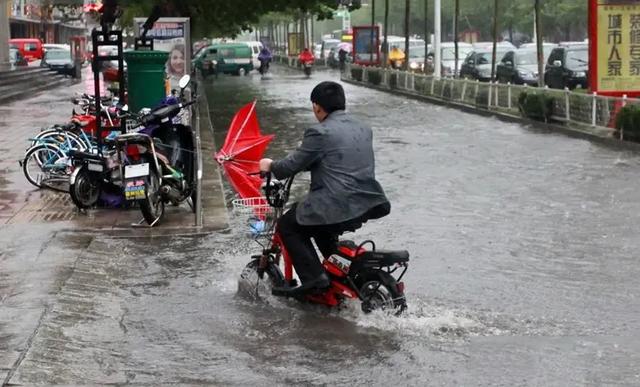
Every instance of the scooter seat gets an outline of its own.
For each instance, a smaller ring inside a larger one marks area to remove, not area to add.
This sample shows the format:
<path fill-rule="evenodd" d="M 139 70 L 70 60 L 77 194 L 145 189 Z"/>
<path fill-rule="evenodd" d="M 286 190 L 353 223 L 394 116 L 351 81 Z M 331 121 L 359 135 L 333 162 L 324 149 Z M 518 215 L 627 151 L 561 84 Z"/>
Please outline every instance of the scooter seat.
<path fill-rule="evenodd" d="M 97 154 L 80 151 L 75 149 L 72 149 L 68 151 L 69 155 L 70 158 L 80 160 L 91 160 L 98 161 L 102 162 L 104 158 Z"/>
<path fill-rule="evenodd" d="M 376 250 L 374 251 L 369 251 L 363 252 L 358 255 L 358 259 L 364 261 L 369 264 L 378 264 L 382 266 L 389 266 L 393 265 L 397 263 L 405 263 L 409 261 L 409 252 L 405 250 L 399 250 L 395 251 L 389 250 Z"/>

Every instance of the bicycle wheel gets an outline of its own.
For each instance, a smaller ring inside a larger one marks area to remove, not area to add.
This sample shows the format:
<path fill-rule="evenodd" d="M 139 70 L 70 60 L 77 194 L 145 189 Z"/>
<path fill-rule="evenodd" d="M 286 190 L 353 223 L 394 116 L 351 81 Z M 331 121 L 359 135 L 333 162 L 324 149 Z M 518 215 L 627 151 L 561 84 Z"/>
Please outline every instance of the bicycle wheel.
<path fill-rule="evenodd" d="M 55 129 L 50 129 L 40 133 L 32 140 L 32 146 L 34 146 L 43 143 L 51 143 L 57 145 L 62 148 L 77 149 L 75 150 L 85 151 L 88 147 L 85 141 L 76 134 L 72 132 Z"/>
<path fill-rule="evenodd" d="M 62 176 L 67 175 L 68 166 L 66 161 L 66 157 L 59 147 L 52 144 L 40 144 L 28 149 L 22 162 L 23 171 L 25 176 L 30 183 L 38 188 L 42 188 L 42 182 L 50 178 L 55 177 L 61 178 Z"/>

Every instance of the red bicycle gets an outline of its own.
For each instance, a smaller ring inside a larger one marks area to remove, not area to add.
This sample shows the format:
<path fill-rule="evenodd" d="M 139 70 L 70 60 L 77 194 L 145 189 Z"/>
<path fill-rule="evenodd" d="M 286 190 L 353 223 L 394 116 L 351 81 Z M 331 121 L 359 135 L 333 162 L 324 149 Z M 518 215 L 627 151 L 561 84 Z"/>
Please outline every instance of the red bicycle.
<path fill-rule="evenodd" d="M 330 287 L 323 291 L 310 294 L 293 295 L 289 292 L 285 293 L 271 292 L 276 296 L 295 298 L 302 301 L 334 307 L 340 307 L 347 300 L 360 300 L 363 312 L 368 313 L 379 309 L 399 316 L 407 307 L 402 278 L 408 269 L 409 253 L 405 250 L 396 251 L 378 250 L 374 242 L 370 240 L 357 244 L 350 240 L 338 240 L 336 235 L 337 242 L 334 251 L 328 256 L 323 257 L 322 265 L 330 280 Z M 277 228 L 278 219 L 284 214 L 294 177 L 281 181 L 271 180 L 271 174 L 266 174 L 265 198 L 236 199 L 233 203 L 235 209 L 252 215 L 256 224 L 261 225 L 254 229 L 257 233 L 256 240 L 263 248 L 261 254 L 254 255 L 241 274 L 241 283 L 248 283 L 257 276 L 255 290 L 257 296 L 263 280 L 272 287 L 279 286 L 296 287 L 298 282 L 294 279 L 292 260 L 279 235 Z M 282 262 L 284 274 L 280 268 Z"/>

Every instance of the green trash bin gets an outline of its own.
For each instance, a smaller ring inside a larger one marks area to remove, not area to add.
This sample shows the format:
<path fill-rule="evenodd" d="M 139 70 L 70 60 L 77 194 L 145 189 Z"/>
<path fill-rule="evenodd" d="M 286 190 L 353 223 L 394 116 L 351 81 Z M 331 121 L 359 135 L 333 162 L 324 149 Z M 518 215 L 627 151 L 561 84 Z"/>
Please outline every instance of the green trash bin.
<path fill-rule="evenodd" d="M 169 54 L 168 52 L 156 51 L 130 51 L 124 53 L 124 58 L 127 63 L 127 80 L 128 104 L 130 111 L 137 112 L 146 107 L 151 108 L 158 104 L 166 95 L 165 82 L 165 67 Z"/>

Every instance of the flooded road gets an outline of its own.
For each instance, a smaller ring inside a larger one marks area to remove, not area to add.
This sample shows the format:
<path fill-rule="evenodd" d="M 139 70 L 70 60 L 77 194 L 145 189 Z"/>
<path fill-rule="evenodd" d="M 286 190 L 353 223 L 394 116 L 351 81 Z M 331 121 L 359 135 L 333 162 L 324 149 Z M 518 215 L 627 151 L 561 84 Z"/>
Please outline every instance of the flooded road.
<path fill-rule="evenodd" d="M 249 385 L 500 386 L 591 386 L 640 384 L 640 289 L 639 240 L 635 228 L 640 222 L 640 181 L 636 177 L 640 159 L 637 154 L 411 100 L 346 84 L 348 111 L 373 125 L 378 177 L 392 202 L 392 214 L 346 237 L 360 241 L 371 237 L 381 249 L 409 249 L 412 259 L 405 280 L 409 310 L 399 318 L 379 314 L 363 315 L 356 304 L 338 312 L 271 297 L 260 303 L 237 295 L 237 278 L 250 257 L 261 249 L 247 237 L 245 219 L 235 217 L 229 230 L 199 237 L 117 238 L 38 228 L 5 227 L 0 234 L 0 360 L 0 383 L 15 384 Z M 234 111 L 256 97 L 263 131 L 277 134 L 267 155 L 280 158 L 297 144 L 305 127 L 313 122 L 308 95 L 316 82 L 339 77 L 335 72 L 316 72 L 309 81 L 300 73 L 276 67 L 273 80 L 262 81 L 259 76 L 221 77 L 207 88 L 219 147 Z M 304 191 L 308 176 L 300 177 L 297 195 Z M 22 323 L 28 313 L 34 326 Z"/>
<path fill-rule="evenodd" d="M 345 84 L 348 110 L 374 127 L 378 177 L 392 202 L 392 214 L 347 237 L 358 241 L 371 238 L 384 248 L 407 248 L 413 257 L 406 279 L 409 305 L 409 315 L 399 319 L 370 316 L 343 317 L 340 343 L 308 338 L 320 331 L 337 332 L 330 320 L 300 311 L 290 312 L 315 322 L 310 326 L 288 321 L 283 327 L 294 342 L 297 328 L 304 348 L 302 358 L 311 350 L 312 358 L 333 360 L 314 362 L 328 383 L 342 381 L 382 384 L 393 381 L 410 384 L 485 385 L 595 385 L 640 383 L 640 340 L 635 333 L 640 327 L 640 290 L 639 239 L 634 228 L 640 219 L 638 154 L 479 116 Z M 308 81 L 300 73 L 278 68 L 273 79 L 222 77 L 209 92 L 219 144 L 234 110 L 255 97 L 258 101 L 258 112 L 263 130 L 277 136 L 268 153 L 277 159 L 297 144 L 306 125 L 313 122 L 308 94 L 317 82 L 338 77 L 336 73 L 318 72 Z M 334 374 L 326 370 L 343 369 Z"/>

